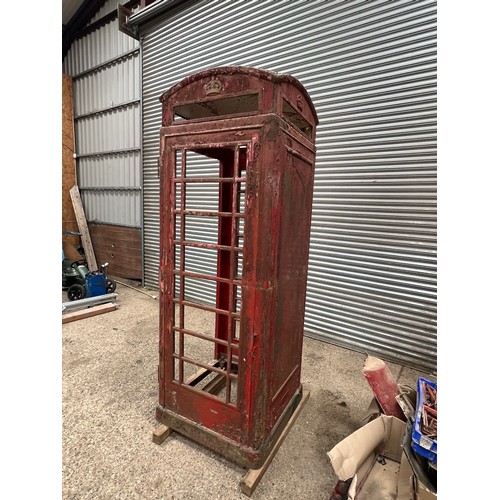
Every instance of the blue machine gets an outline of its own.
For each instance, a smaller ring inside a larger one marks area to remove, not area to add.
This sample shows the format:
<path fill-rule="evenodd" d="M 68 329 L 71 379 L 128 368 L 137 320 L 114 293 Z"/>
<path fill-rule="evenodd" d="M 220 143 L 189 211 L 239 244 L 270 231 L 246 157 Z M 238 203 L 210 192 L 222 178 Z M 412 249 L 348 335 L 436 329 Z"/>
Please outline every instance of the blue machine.
<path fill-rule="evenodd" d="M 81 261 L 75 261 L 71 267 L 79 277 L 79 281 L 72 284 L 67 290 L 67 296 L 70 302 L 71 301 L 112 293 L 116 290 L 116 282 L 113 280 L 107 277 L 105 270 L 108 264 L 108 263 L 103 264 L 100 270 L 91 272 L 88 269 Z"/>

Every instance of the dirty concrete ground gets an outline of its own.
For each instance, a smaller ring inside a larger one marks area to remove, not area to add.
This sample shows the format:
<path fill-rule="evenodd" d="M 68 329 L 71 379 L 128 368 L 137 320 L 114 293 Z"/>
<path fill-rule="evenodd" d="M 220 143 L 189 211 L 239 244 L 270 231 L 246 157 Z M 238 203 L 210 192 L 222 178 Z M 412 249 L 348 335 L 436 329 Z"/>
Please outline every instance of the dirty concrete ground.
<path fill-rule="evenodd" d="M 159 423 L 154 419 L 157 400 L 158 330 L 159 301 L 139 292 L 142 288 L 133 289 L 118 283 L 116 311 L 62 325 L 62 500 L 83 499 L 134 499 L 149 500 L 170 499 L 195 500 L 218 499 L 248 499 L 240 490 L 239 484 L 246 470 L 175 432 L 160 445 L 152 443 L 152 433 Z M 303 347 L 302 383 L 310 392 L 310 398 L 253 494 L 253 500 L 328 500 L 337 479 L 326 454 L 333 446 L 362 425 L 373 394 L 362 374 L 365 355 L 305 337 Z M 435 379 L 435 375 L 388 363 L 399 383 L 415 386 L 419 376 Z M 191 311 L 191 321 L 203 326 L 204 318 Z M 63 302 L 68 300 L 63 292 Z"/>

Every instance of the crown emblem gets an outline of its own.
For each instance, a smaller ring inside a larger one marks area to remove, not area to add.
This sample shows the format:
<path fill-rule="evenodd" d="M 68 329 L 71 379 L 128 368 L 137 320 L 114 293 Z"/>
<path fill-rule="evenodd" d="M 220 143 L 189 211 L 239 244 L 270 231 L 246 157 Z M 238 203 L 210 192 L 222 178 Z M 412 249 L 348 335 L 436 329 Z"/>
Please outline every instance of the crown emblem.
<path fill-rule="evenodd" d="M 206 84 L 203 87 L 205 94 L 206 95 L 220 93 L 222 90 L 222 84 L 220 80 L 216 77 L 212 77 L 210 81 Z"/>
<path fill-rule="evenodd" d="M 303 100 L 301 95 L 299 93 L 297 96 L 297 106 L 300 111 L 304 110 L 303 109 Z"/>

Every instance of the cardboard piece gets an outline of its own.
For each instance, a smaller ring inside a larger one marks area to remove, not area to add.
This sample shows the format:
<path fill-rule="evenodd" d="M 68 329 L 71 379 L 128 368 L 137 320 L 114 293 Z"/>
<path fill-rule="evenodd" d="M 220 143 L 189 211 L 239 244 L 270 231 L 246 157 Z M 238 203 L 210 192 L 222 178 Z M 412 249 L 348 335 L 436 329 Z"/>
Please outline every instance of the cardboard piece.
<path fill-rule="evenodd" d="M 399 476 L 396 500 L 437 500 L 437 494 L 429 490 L 417 477 L 410 464 L 405 452 L 402 454 L 399 472 Z"/>
<path fill-rule="evenodd" d="M 347 494 L 349 500 L 419 500 L 436 500 L 438 496 L 423 485 L 408 458 L 403 450 L 405 435 L 406 423 L 396 417 L 381 414 L 376 418 L 372 420 L 337 444 L 328 454 L 335 472 L 339 480 L 346 481 L 353 478 Z M 411 447 L 409 453 L 412 453 Z"/>

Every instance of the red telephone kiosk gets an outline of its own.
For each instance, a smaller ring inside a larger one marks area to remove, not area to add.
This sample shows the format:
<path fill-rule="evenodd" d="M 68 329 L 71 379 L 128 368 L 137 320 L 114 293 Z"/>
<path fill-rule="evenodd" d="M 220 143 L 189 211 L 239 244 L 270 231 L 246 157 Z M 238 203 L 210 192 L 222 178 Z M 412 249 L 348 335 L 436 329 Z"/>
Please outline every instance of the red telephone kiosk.
<path fill-rule="evenodd" d="M 162 95 L 162 125 L 160 133 L 160 318 L 159 401 L 156 411 L 157 420 L 172 429 L 220 453 L 241 466 L 257 468 L 263 464 L 302 398 L 301 362 L 315 157 L 315 136 L 318 119 L 310 97 L 301 83 L 292 76 L 246 67 L 221 67 L 207 70 L 187 77 Z"/>

